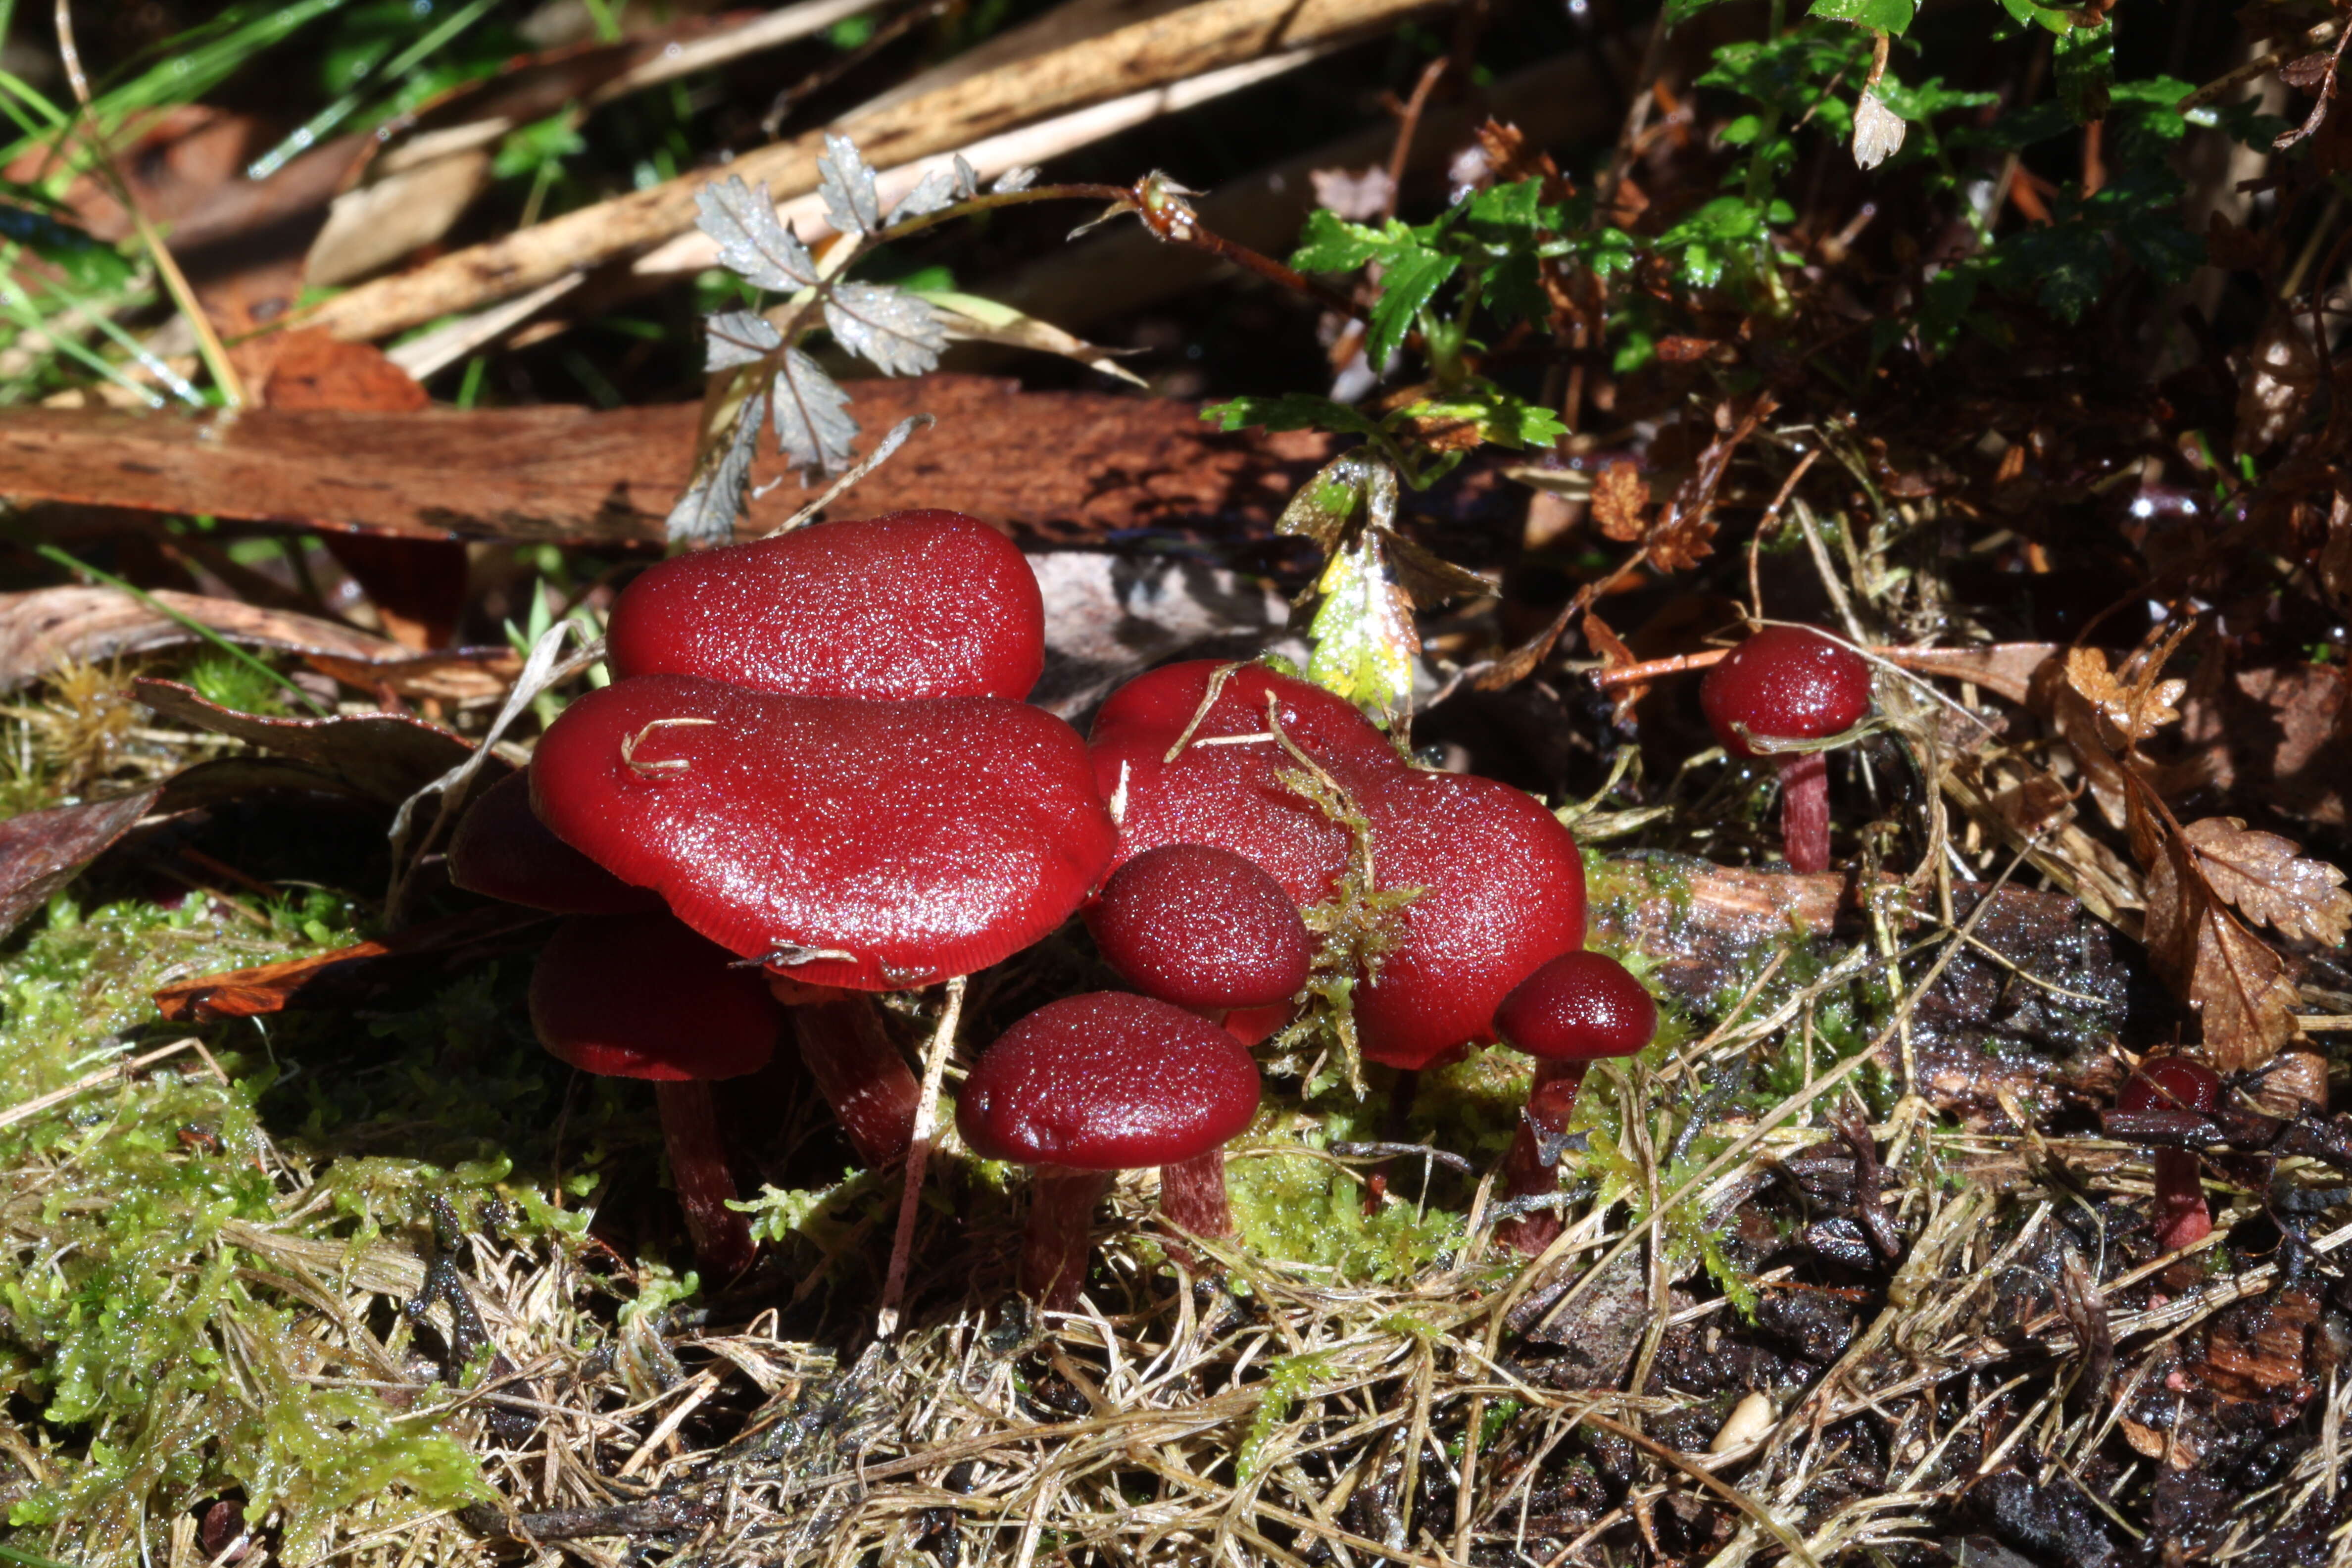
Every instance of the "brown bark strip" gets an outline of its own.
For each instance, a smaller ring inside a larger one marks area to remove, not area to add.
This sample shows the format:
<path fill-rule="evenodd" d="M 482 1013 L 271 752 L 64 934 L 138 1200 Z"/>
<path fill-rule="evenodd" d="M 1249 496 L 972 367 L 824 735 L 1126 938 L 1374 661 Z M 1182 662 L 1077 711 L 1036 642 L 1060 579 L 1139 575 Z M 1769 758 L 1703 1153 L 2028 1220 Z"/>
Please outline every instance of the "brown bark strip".
<path fill-rule="evenodd" d="M 854 138 L 868 162 L 883 168 L 952 149 L 1024 121 L 1331 37 L 1377 30 L 1406 14 L 1429 8 L 1430 0 L 1208 0 L 958 81 L 904 101 L 851 115 L 829 129 Z M 693 227 L 696 191 L 712 176 L 698 172 L 593 205 L 350 291 L 308 318 L 345 339 L 372 339 L 526 292 L 575 269 L 607 262 Z M 726 168 L 750 183 L 766 182 L 777 201 L 815 190 L 824 131 L 746 153 Z"/>
<path fill-rule="evenodd" d="M 62 501 L 434 538 L 463 536 L 579 543 L 660 542 L 667 511 L 689 475 L 699 405 L 597 411 L 566 406 L 389 413 L 257 409 L 231 417 L 38 408 L 0 410 L 0 493 L 21 502 Z M 1012 382 L 960 374 L 850 384 L 852 408 L 869 442 L 900 418 L 928 411 L 940 421 L 840 503 L 856 516 L 920 505 L 960 509 L 1047 542 L 1091 542 L 1114 531 L 1173 527 L 1219 534 L 1267 527 L 1293 489 L 1331 454 L 1336 443 L 1312 432 L 1214 434 L 1190 403 L 1076 393 L 1021 393 Z M 801 487 L 789 479 L 754 508 L 748 531 L 757 534 L 804 503 Z"/>

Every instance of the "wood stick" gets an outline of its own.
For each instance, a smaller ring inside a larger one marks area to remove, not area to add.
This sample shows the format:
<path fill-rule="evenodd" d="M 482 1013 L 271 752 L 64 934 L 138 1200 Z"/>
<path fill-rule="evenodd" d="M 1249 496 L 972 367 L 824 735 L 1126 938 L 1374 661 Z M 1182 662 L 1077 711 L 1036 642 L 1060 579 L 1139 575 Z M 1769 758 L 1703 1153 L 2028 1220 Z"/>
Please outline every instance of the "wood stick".
<path fill-rule="evenodd" d="M 1430 7 L 1431 0 L 1207 0 L 1028 60 L 1010 64 L 885 109 L 849 116 L 830 130 L 853 137 L 870 163 L 908 163 L 1028 121 L 1276 52 L 1380 28 L 1403 16 Z M 711 176 L 701 171 L 588 207 L 349 291 L 307 318 L 345 340 L 370 340 L 533 289 L 575 268 L 616 259 L 691 229 L 696 217 L 695 194 Z M 815 190 L 824 132 L 814 132 L 738 157 L 727 171 L 768 186 L 781 200 Z"/>

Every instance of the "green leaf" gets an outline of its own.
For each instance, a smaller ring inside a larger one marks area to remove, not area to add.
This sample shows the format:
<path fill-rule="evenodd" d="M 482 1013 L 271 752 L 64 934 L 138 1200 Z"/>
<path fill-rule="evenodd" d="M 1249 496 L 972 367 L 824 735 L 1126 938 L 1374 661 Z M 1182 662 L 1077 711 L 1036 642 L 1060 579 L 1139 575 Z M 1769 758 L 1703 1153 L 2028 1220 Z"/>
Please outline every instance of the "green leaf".
<path fill-rule="evenodd" d="M 1667 0 L 1664 13 L 1664 23 L 1670 28 L 1679 26 L 1703 11 L 1724 2 L 1724 0 Z"/>
<path fill-rule="evenodd" d="M 19 244 L 59 271 L 79 294 L 112 293 L 128 284 L 135 269 L 116 247 L 100 242 L 62 216 L 62 211 L 33 187 L 0 181 L 0 243 Z"/>
<path fill-rule="evenodd" d="M 1813 18 L 1844 22 L 1899 36 L 1907 30 L 1916 14 L 1914 0 L 1813 0 L 1807 15 Z"/>
<path fill-rule="evenodd" d="M 1467 204 L 1465 216 L 1475 224 L 1525 229 L 1557 226 L 1558 214 L 1546 212 L 1541 200 L 1541 179 L 1533 178 L 1494 186 L 1474 195 Z"/>
<path fill-rule="evenodd" d="M 1398 708 L 1410 693 L 1419 641 L 1409 596 L 1390 574 L 1378 535 L 1368 530 L 1349 548 L 1332 557 L 1317 586 L 1324 597 L 1307 634 L 1315 646 L 1307 671 L 1310 679 L 1357 705 L 1384 711 Z"/>
<path fill-rule="evenodd" d="M 1402 243 L 1412 243 L 1409 229 L 1401 236 L 1375 230 L 1343 219 L 1328 209 L 1318 207 L 1309 215 L 1305 237 L 1290 258 L 1290 266 L 1303 272 L 1350 272 L 1372 260 L 1388 258 Z M 1391 219 L 1391 229 L 1403 229 Z"/>
<path fill-rule="evenodd" d="M 2114 81 L 2115 28 L 2111 23 L 2094 27 L 2075 27 L 2059 37 L 2053 45 L 2053 61 L 2060 97 L 2075 123 L 2085 124 L 2106 117 Z"/>
<path fill-rule="evenodd" d="M 1259 426 L 1270 431 L 1318 429 L 1380 437 L 1384 433 L 1377 421 L 1349 405 L 1313 395 L 1292 393 L 1275 397 L 1243 396 L 1202 407 L 1200 417 L 1213 422 L 1219 430 L 1230 432 Z"/>
<path fill-rule="evenodd" d="M 1337 550 L 1360 504 L 1377 525 L 1384 525 L 1394 514 L 1396 504 L 1396 476 L 1390 465 L 1370 447 L 1358 447 L 1339 456 L 1318 471 L 1293 498 L 1276 522 L 1278 534 L 1310 539 L 1327 555 Z"/>
<path fill-rule="evenodd" d="M 1415 318 L 1434 294 L 1461 267 L 1461 258 L 1417 247 L 1391 260 L 1383 277 L 1381 295 L 1370 309 L 1366 353 L 1368 363 L 1377 373 L 1412 329 Z"/>

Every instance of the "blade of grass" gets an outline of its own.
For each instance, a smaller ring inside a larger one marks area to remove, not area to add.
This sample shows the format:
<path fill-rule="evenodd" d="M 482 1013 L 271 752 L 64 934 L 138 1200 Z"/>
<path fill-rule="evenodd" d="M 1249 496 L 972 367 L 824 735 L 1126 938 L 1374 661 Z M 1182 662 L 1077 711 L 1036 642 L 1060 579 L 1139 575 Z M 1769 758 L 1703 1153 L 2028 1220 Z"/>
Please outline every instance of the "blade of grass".
<path fill-rule="evenodd" d="M 343 94 L 247 169 L 248 179 L 265 179 L 351 115 L 363 100 L 357 89 Z M 382 76 L 395 81 L 482 17 L 495 0 L 477 0 L 446 18 L 383 66 Z M 377 74 L 372 68 L 360 76 Z"/>
<path fill-rule="evenodd" d="M 242 382 L 213 325 L 163 238 L 147 217 L 139 199 L 116 165 L 103 129 L 93 111 L 90 89 L 79 56 L 70 13 L 70 0 L 57 0 L 55 10 L 59 55 L 73 91 L 87 119 L 100 173 L 128 213 L 163 283 L 196 335 L 200 353 L 227 406 L 240 407 L 247 401 Z"/>
<path fill-rule="evenodd" d="M 149 611 L 172 621 L 287 689 L 316 716 L 332 718 L 332 713 L 292 679 L 200 622 L 176 611 L 130 583 L 77 559 L 53 544 L 39 542 L 31 548 L 43 558 L 126 594 Z"/>

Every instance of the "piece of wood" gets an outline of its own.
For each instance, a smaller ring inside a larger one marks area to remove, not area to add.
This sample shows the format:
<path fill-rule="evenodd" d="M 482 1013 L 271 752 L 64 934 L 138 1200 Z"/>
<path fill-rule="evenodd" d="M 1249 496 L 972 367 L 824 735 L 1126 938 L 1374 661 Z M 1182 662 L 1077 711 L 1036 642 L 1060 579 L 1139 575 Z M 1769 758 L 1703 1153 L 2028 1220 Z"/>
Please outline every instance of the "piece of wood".
<path fill-rule="evenodd" d="M 437 538 L 461 536 L 583 543 L 660 542 L 667 511 L 688 476 L 699 405 L 676 405 L 604 411 L 556 406 L 411 413 L 253 409 L 235 416 L 38 408 L 0 410 L 0 495 Z M 1216 435 L 1190 403 L 1075 393 L 1023 394 L 1010 381 L 948 375 L 848 384 L 867 444 L 899 419 L 926 411 L 940 420 L 835 506 L 843 516 L 929 505 L 965 510 L 1038 540 L 1072 543 L 1136 528 L 1182 529 L 1221 538 L 1266 528 L 1293 490 L 1335 449 L 1330 438 L 1308 433 Z M 800 485 L 790 479 L 751 508 L 751 533 L 776 525 L 804 501 Z"/>
<path fill-rule="evenodd" d="M 1371 32 L 1431 5 L 1431 0 L 1206 0 L 970 78 L 887 107 L 852 114 L 827 130 L 853 137 L 867 161 L 879 168 L 942 152 L 1027 121 L 1314 42 Z M 307 319 L 347 339 L 373 339 L 525 292 L 576 269 L 613 260 L 690 229 L 696 218 L 695 194 L 712 175 L 698 172 L 568 214 L 352 290 L 322 306 Z M 825 132 L 813 132 L 739 156 L 726 169 L 752 184 L 765 182 L 778 200 L 815 190 Z"/>

